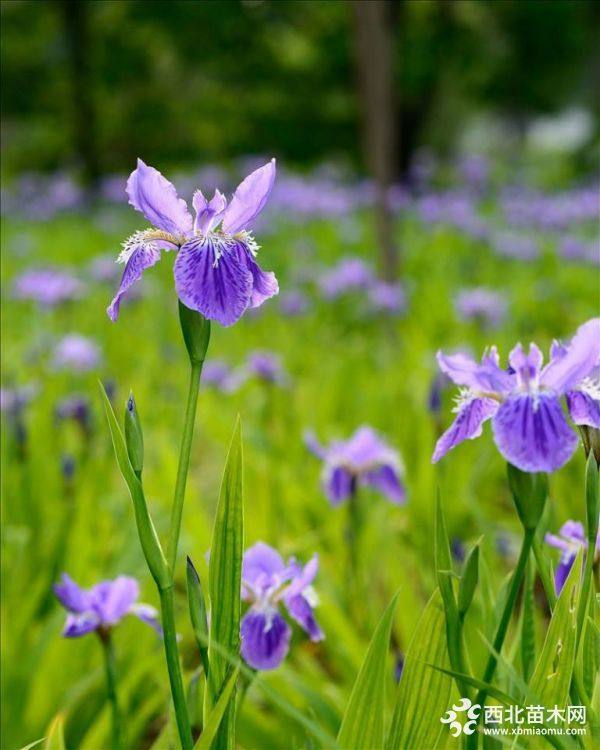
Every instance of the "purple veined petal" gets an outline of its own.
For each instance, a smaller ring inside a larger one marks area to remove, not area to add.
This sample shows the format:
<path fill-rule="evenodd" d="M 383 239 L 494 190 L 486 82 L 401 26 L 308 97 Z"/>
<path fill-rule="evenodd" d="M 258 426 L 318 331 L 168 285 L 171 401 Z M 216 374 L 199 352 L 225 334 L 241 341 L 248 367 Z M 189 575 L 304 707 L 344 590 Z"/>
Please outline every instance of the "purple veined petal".
<path fill-rule="evenodd" d="M 263 302 L 279 293 L 279 285 L 274 273 L 263 271 L 249 252 L 246 259 L 248 268 L 252 275 L 253 285 L 249 307 L 254 308 L 259 307 Z"/>
<path fill-rule="evenodd" d="M 600 403 L 585 391 L 579 390 L 577 391 L 569 391 L 566 395 L 566 399 L 569 413 L 572 420 L 576 425 L 585 425 L 600 429 Z"/>
<path fill-rule="evenodd" d="M 197 190 L 194 194 L 192 203 L 196 214 L 194 225 L 194 231 L 198 231 L 204 234 L 212 230 L 219 222 L 227 204 L 226 198 L 219 190 L 215 190 L 213 198 L 208 202 L 200 190 Z"/>
<path fill-rule="evenodd" d="M 193 221 L 184 200 L 178 197 L 175 187 L 157 170 L 145 164 L 142 160 L 138 159 L 137 166 L 128 179 L 126 190 L 129 197 L 129 202 L 136 210 L 140 211 L 153 226 L 175 235 L 187 235 L 192 231 Z"/>
<path fill-rule="evenodd" d="M 555 586 L 556 594 L 559 595 L 565 583 L 574 562 L 575 556 L 561 559 L 555 571 Z"/>
<path fill-rule="evenodd" d="M 540 380 L 541 384 L 559 394 L 575 388 L 582 380 L 588 376 L 600 360 L 600 318 L 594 318 L 580 326 L 565 351 L 555 349 L 556 354 L 542 372 Z"/>
<path fill-rule="evenodd" d="M 162 636 L 163 632 L 160 622 L 158 611 L 150 605 L 140 603 L 132 605 L 129 609 L 129 613 L 135 616 L 139 619 L 152 627 L 158 634 Z"/>
<path fill-rule="evenodd" d="M 316 621 L 312 607 L 305 597 L 301 595 L 297 595 L 292 597 L 286 597 L 284 601 L 289 614 L 309 636 L 311 641 L 315 642 L 323 640 L 325 636 L 322 630 Z"/>
<path fill-rule="evenodd" d="M 391 502 L 395 504 L 403 504 L 406 500 L 406 491 L 400 477 L 399 473 L 393 465 L 384 465 L 376 469 L 363 474 L 361 478 L 361 483 L 379 491 Z"/>
<path fill-rule="evenodd" d="M 94 608 L 98 613 L 103 623 L 111 625 L 115 624 L 127 614 L 139 595 L 139 585 L 136 579 L 126 576 L 120 576 L 114 580 L 100 583 L 91 590 L 91 596 L 94 601 Z"/>
<path fill-rule="evenodd" d="M 115 296 L 107 309 L 108 316 L 114 323 L 118 318 L 121 300 L 131 286 L 141 278 L 145 270 L 153 266 L 160 260 L 161 256 L 160 250 L 155 247 L 145 245 L 141 245 L 135 249 L 126 263 L 119 287 Z"/>
<path fill-rule="evenodd" d="M 276 170 L 275 159 L 271 161 L 250 174 L 240 183 L 223 215 L 222 224 L 222 231 L 228 234 L 235 234 L 248 227 L 253 220 L 263 208 L 270 194 L 274 183 Z"/>
<path fill-rule="evenodd" d="M 496 400 L 487 398 L 474 398 L 462 406 L 452 424 L 437 441 L 431 462 L 436 463 L 448 452 L 466 439 L 472 439 L 481 436 L 484 422 L 493 417 L 500 405 Z"/>
<path fill-rule="evenodd" d="M 333 506 L 337 506 L 351 497 L 355 488 L 355 478 L 344 466 L 326 466 L 324 472 L 324 478 L 323 482 L 326 495 Z"/>
<path fill-rule="evenodd" d="M 176 290 L 180 300 L 189 308 L 197 311 L 209 319 L 216 320 L 226 327 L 238 321 L 249 305 L 252 293 L 253 277 L 246 264 L 241 261 L 237 248 L 237 243 L 227 242 L 218 242 L 218 248 L 210 237 L 199 237 L 186 242 L 179 251 L 174 264 L 174 273 Z"/>
<path fill-rule="evenodd" d="M 244 552 L 242 566 L 242 579 L 244 583 L 257 590 L 269 588 L 274 585 L 278 585 L 283 581 L 286 565 L 278 552 L 268 545 L 262 542 L 258 542 Z"/>
<path fill-rule="evenodd" d="M 63 606 L 68 610 L 75 613 L 82 613 L 90 609 L 90 599 L 89 592 L 79 587 L 66 573 L 62 573 L 61 582 L 54 585 L 54 590 L 55 594 Z"/>
<path fill-rule="evenodd" d="M 578 442 L 576 434 L 566 421 L 558 398 L 547 394 L 519 394 L 510 397 L 501 405 L 493 419 L 493 430 L 496 444 L 504 458 L 518 468 L 527 472 L 550 472 L 558 469 L 567 462 L 575 450 Z"/>
<path fill-rule="evenodd" d="M 62 634 L 64 637 L 71 638 L 82 636 L 97 629 L 101 623 L 99 618 L 94 612 L 86 612 L 79 614 L 72 614 L 68 615 Z"/>
<path fill-rule="evenodd" d="M 437 361 L 442 372 L 458 385 L 465 386 L 477 391 L 505 393 L 511 389 L 513 377 L 499 367 L 496 350 L 493 346 L 491 350 L 482 357 L 482 363 L 478 363 L 470 357 L 461 353 L 450 355 L 445 355 L 441 352 L 437 352 Z"/>
<path fill-rule="evenodd" d="M 274 609 L 266 612 L 250 609 L 243 618 L 241 622 L 241 654 L 245 661 L 253 668 L 259 670 L 271 670 L 277 668 L 288 653 L 291 634 L 291 629 L 282 616 Z"/>

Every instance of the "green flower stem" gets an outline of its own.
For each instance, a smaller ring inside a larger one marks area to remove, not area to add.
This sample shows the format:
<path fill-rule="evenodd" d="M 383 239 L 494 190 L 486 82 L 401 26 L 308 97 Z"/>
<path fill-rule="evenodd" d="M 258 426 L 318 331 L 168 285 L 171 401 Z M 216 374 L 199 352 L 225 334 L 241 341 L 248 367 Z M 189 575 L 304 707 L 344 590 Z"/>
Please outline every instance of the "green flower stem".
<path fill-rule="evenodd" d="M 179 658 L 174 612 L 173 585 L 159 589 L 165 651 L 171 690 L 180 740 L 183 750 L 191 750 L 193 746 L 192 736 Z"/>
<path fill-rule="evenodd" d="M 490 655 L 483 675 L 482 682 L 490 683 L 494 675 L 498 661 L 497 656 L 501 651 L 507 632 L 512 613 L 516 602 L 517 596 L 523 580 L 526 567 L 535 534 L 535 529 L 530 528 L 525 529 L 523 541 L 517 565 L 512 577 L 506 601 L 493 643 L 493 651 Z M 481 688 L 475 699 L 475 703 L 481 705 L 483 715 L 483 708 L 487 695 L 487 690 Z M 478 735 L 475 731 L 467 741 L 467 748 L 477 747 Z"/>
<path fill-rule="evenodd" d="M 108 700 L 111 705 L 111 734 L 112 742 L 111 747 L 115 750 L 120 750 L 122 746 L 121 741 L 121 722 L 116 690 L 116 674 L 114 649 L 111 636 L 110 631 L 107 630 L 99 632 L 104 654 L 107 695 Z"/>
<path fill-rule="evenodd" d="M 172 509 L 168 553 L 167 558 L 170 571 L 173 577 L 177 554 L 184 500 L 194 427 L 198 396 L 203 361 L 191 361 L 189 388 L 185 416 L 184 429 L 181 443 L 179 461 Z"/>

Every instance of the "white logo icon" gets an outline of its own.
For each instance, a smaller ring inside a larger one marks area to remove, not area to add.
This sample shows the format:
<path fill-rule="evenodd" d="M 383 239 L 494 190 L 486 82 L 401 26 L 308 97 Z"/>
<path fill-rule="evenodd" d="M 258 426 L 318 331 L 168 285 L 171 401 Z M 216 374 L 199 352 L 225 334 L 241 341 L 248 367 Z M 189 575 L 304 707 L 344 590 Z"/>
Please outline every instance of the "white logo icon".
<path fill-rule="evenodd" d="M 477 721 L 481 712 L 481 704 L 472 704 L 471 700 L 467 698 L 461 698 L 459 703 L 453 705 L 440 720 L 442 724 L 449 724 L 450 732 L 453 737 L 457 737 L 462 734 L 471 735 L 475 732 Z M 466 716 L 461 716 L 459 720 L 458 714 L 466 711 Z"/>

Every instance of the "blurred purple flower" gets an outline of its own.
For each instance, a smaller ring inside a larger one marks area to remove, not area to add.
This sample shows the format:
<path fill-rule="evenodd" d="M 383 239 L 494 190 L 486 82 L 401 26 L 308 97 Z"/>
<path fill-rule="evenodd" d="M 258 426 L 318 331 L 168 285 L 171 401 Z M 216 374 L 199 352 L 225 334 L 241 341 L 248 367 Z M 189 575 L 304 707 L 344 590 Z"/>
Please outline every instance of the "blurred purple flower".
<path fill-rule="evenodd" d="M 89 274 L 93 280 L 102 283 L 113 283 L 118 281 L 120 273 L 119 267 L 115 262 L 112 255 L 100 255 L 93 259 L 89 265 Z"/>
<path fill-rule="evenodd" d="M 105 580 L 88 590 L 80 588 L 67 574 L 63 573 L 61 582 L 54 586 L 54 591 L 61 604 L 69 611 L 62 635 L 70 638 L 81 636 L 93 631 L 106 632 L 121 621 L 127 615 L 132 614 L 153 627 L 160 634 L 161 630 L 157 611 L 149 605 L 136 602 L 139 595 L 139 585 L 135 578 L 120 576 L 113 580 Z"/>
<path fill-rule="evenodd" d="M 192 204 L 196 214 L 193 219 L 184 200 L 178 197 L 175 187 L 159 172 L 138 159 L 138 164 L 126 183 L 130 204 L 145 216 L 153 228 L 137 232 L 125 242 L 119 260 L 125 267 L 119 288 L 107 311 L 112 321 L 117 319 L 122 298 L 145 271 L 160 260 L 162 250 L 178 250 L 174 266 L 175 287 L 180 300 L 184 305 L 225 326 L 234 324 L 248 308 L 258 307 L 267 299 L 278 293 L 278 283 L 273 273 L 262 271 L 255 259 L 259 248 L 248 228 L 266 204 L 275 180 L 275 159 L 245 178 L 236 190 L 228 206 L 224 195 L 217 190 L 209 202 L 199 189 L 194 193 Z"/>
<path fill-rule="evenodd" d="M 367 293 L 371 309 L 377 312 L 392 314 L 398 314 L 404 312 L 406 305 L 406 299 L 404 291 L 400 284 L 381 281 L 376 281 L 369 286 Z"/>
<path fill-rule="evenodd" d="M 406 499 L 406 492 L 403 482 L 403 468 L 399 453 L 391 448 L 370 426 L 360 426 L 348 441 L 335 441 L 326 447 L 322 446 L 310 432 L 305 437 L 306 446 L 324 462 L 322 476 L 324 491 L 332 505 L 336 506 L 345 501 L 355 494 L 358 486 L 365 486 L 380 492 L 393 504 L 403 504 Z"/>
<path fill-rule="evenodd" d="M 69 334 L 59 341 L 54 350 L 52 363 L 55 369 L 76 371 L 83 372 L 92 370 L 98 367 L 101 362 L 101 356 L 99 346 L 92 340 L 78 334 Z"/>
<path fill-rule="evenodd" d="M 463 157 L 459 162 L 458 166 L 461 177 L 464 179 L 468 186 L 480 191 L 488 182 L 490 166 L 488 159 L 481 155 L 474 154 Z"/>
<path fill-rule="evenodd" d="M 309 308 L 309 300 L 303 293 L 297 290 L 291 290 L 280 296 L 280 308 L 283 314 L 290 317 L 302 316 Z"/>
<path fill-rule="evenodd" d="M 559 594 L 567 578 L 577 554 L 581 548 L 587 550 L 588 542 L 585 536 L 583 525 L 579 522 L 570 520 L 564 523 L 557 536 L 548 532 L 545 536 L 546 543 L 555 548 L 561 550 L 561 554 L 560 561 L 555 572 L 555 585 L 556 593 Z M 596 554 L 600 549 L 600 533 L 596 542 Z"/>
<path fill-rule="evenodd" d="M 56 406 L 55 411 L 56 419 L 60 421 L 65 420 L 72 420 L 78 423 L 82 427 L 84 431 L 89 431 L 91 424 L 91 407 L 89 401 L 86 396 L 74 394 L 59 401 Z"/>
<path fill-rule="evenodd" d="M 242 373 L 237 373 L 223 360 L 213 359 L 215 360 L 209 360 L 204 364 L 202 372 L 202 382 L 206 385 L 226 393 L 231 393 L 237 389 L 244 379 Z"/>
<path fill-rule="evenodd" d="M 21 387 L 5 388 L 0 388 L 0 411 L 12 417 L 18 417 L 34 397 L 39 389 L 34 385 L 30 384 Z"/>
<path fill-rule="evenodd" d="M 374 280 L 374 273 L 372 267 L 360 258 L 348 257 L 341 260 L 338 264 L 322 273 L 318 280 L 318 284 L 324 298 L 331 300 L 349 292 L 368 289 Z"/>
<path fill-rule="evenodd" d="M 284 385 L 288 382 L 288 377 L 282 365 L 278 355 L 267 351 L 256 351 L 249 354 L 246 362 L 245 369 L 248 374 L 253 376 L 266 383 Z"/>
<path fill-rule="evenodd" d="M 279 604 L 283 603 L 290 617 L 297 622 L 313 642 L 322 640 L 324 635 L 315 619 L 313 611 L 318 601 L 312 585 L 318 569 L 318 560 L 316 555 L 303 567 L 292 557 L 286 564 L 276 550 L 260 541 L 244 552 L 242 569 L 242 599 L 251 605 L 241 621 L 241 652 L 244 660 L 256 670 L 268 670 L 277 668 L 288 653 L 291 634 L 291 628 L 279 611 Z"/>
<path fill-rule="evenodd" d="M 507 308 L 507 303 L 505 298 L 499 293 L 484 287 L 477 287 L 469 289 L 464 289 L 458 295 L 455 302 L 455 307 L 458 314 L 463 320 L 479 320 L 484 324 L 490 326 L 496 326 L 500 325 L 506 316 Z"/>
<path fill-rule="evenodd" d="M 485 353 L 480 364 L 463 354 L 445 355 L 438 353 L 439 366 L 461 389 L 456 408 L 457 418 L 437 442 L 432 461 L 436 462 L 462 441 L 480 436 L 484 422 L 491 418 L 496 445 L 506 460 L 525 472 L 547 472 L 557 470 L 569 460 L 577 445 L 577 436 L 564 417 L 560 398 L 565 395 L 571 418 L 575 424 L 600 428 L 600 384 L 590 378 L 600 361 L 600 318 L 595 318 L 580 326 L 568 347 L 553 343 L 550 362 L 543 368 L 543 354 L 535 344 L 531 344 L 527 355 L 519 343 L 509 354 L 509 370 L 499 368 L 499 357 L 495 347 Z"/>
<path fill-rule="evenodd" d="M 15 279 L 13 286 L 13 293 L 16 298 L 33 300 L 46 307 L 52 307 L 64 302 L 78 299 L 83 296 L 84 285 L 80 280 L 66 270 L 46 268 L 44 269 L 29 269 Z"/>
<path fill-rule="evenodd" d="M 494 234 L 491 239 L 493 247 L 498 254 L 502 256 L 519 260 L 530 261 L 535 260 L 539 255 L 539 247 L 536 238 L 511 232 L 502 232 Z"/>

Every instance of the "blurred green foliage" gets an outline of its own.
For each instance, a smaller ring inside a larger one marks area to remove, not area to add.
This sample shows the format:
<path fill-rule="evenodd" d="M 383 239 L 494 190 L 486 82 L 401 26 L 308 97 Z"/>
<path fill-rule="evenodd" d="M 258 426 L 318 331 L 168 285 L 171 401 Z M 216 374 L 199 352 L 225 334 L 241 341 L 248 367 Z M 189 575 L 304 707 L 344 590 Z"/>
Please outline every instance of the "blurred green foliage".
<path fill-rule="evenodd" d="M 65 0 L 14 0 L 2 3 L 2 64 L 4 173 L 55 168 L 87 158 L 80 150 L 93 149 L 99 172 L 123 171 L 140 152 L 155 161 L 176 163 L 217 161 L 248 153 L 274 153 L 300 163 L 341 155 L 357 163 L 359 151 L 353 16 L 347 0 L 310 1 L 306 0 L 142 0 L 69 2 Z M 425 141 L 447 148 L 461 130 L 466 114 L 481 106 L 509 115 L 520 124 L 530 115 L 576 103 L 594 106 L 592 75 L 599 62 L 594 43 L 598 28 L 598 4 L 584 0 L 480 0 L 390 0 L 396 42 L 395 69 L 401 143 L 401 160 L 405 165 L 416 147 Z M 78 145 L 77 130 L 85 130 L 88 146 Z M 79 57 L 68 40 L 82 40 Z"/>

